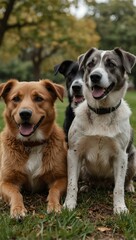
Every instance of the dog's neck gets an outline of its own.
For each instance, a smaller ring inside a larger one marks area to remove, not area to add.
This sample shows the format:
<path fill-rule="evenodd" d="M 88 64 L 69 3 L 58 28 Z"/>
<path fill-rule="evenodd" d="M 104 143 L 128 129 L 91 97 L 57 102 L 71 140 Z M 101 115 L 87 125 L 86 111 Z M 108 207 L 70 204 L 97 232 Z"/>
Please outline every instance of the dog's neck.
<path fill-rule="evenodd" d="M 121 104 L 121 99 L 118 104 L 114 107 L 105 108 L 99 107 L 101 108 L 95 108 L 91 107 L 88 103 L 89 110 L 90 109 L 94 112 L 99 115 L 108 114 L 116 110 L 117 108 L 118 110 L 118 108 Z"/>
<path fill-rule="evenodd" d="M 35 147 L 39 147 L 44 145 L 48 143 L 48 140 L 41 140 L 37 141 L 39 140 L 33 141 L 27 141 L 17 140 L 21 146 L 23 146 L 25 150 L 25 152 L 30 153 L 33 148 Z"/>
<path fill-rule="evenodd" d="M 23 146 L 24 150 L 27 154 L 31 153 L 32 150 L 36 147 L 40 147 L 41 145 L 41 147 L 47 144 L 48 144 L 48 140 L 34 141 L 25 141 L 17 140 L 19 141 L 19 145 L 20 144 Z"/>
<path fill-rule="evenodd" d="M 22 145 L 24 145 L 26 147 L 30 147 L 31 148 L 43 145 L 47 143 L 49 141 L 47 140 L 42 140 L 40 141 L 21 141 Z M 20 141 L 20 140 L 19 139 L 19 141 Z"/>

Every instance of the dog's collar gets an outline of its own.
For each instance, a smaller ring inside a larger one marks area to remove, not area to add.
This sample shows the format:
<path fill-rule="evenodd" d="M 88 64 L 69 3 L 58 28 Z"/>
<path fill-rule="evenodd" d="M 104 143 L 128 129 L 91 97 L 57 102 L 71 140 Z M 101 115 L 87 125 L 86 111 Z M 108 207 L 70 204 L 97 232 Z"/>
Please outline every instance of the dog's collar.
<path fill-rule="evenodd" d="M 99 115 L 106 114 L 110 113 L 114 111 L 120 106 L 121 102 L 121 99 L 118 104 L 114 107 L 106 108 L 95 108 L 91 107 L 88 103 L 89 110 L 90 109 L 94 112 Z"/>
<path fill-rule="evenodd" d="M 48 142 L 46 141 L 48 140 L 42 140 L 40 141 L 23 141 L 22 144 L 26 147 L 34 147 L 42 145 Z"/>

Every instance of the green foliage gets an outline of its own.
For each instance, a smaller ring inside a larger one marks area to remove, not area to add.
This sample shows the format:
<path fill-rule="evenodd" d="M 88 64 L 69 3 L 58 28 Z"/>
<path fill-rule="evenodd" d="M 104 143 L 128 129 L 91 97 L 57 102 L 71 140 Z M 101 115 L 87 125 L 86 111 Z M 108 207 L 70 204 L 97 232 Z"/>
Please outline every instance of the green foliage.
<path fill-rule="evenodd" d="M 46 72 L 53 71 L 53 66 L 66 58 L 77 59 L 77 55 L 78 56 L 92 46 L 97 46 L 99 41 L 99 37 L 95 30 L 96 26 L 93 19 L 82 19 L 78 20 L 76 17 L 71 15 L 70 10 L 71 5 L 76 5 L 79 1 L 57 0 L 45 0 L 41 1 L 33 0 L 35 1 L 26 0 L 22 1 L 12 0 L 14 3 L 13 8 L 10 14 L 9 20 L 4 30 L 5 31 L 3 45 L 1 46 L 0 59 L 7 60 L 11 60 L 19 55 L 22 60 L 26 61 L 30 60 L 33 66 L 33 70 L 32 72 L 34 75 L 33 79 L 36 80 L 41 78 L 41 66 L 44 64 L 42 72 Z M 4 0 L 0 4 L 0 22 L 4 21 L 4 14 L 8 8 L 9 4 L 10 3 Z M 3 24 L 3 28 L 1 24 L 0 26 L 0 34 L 5 25 Z M 0 37 L 1 40 L 1 34 Z"/>
<path fill-rule="evenodd" d="M 15 78 L 22 81 L 28 81 L 32 80 L 33 75 L 32 72 L 32 64 L 29 62 L 22 62 L 18 59 L 15 59 L 11 61 L 6 64 L 5 62 L 5 64 L 1 62 L 0 63 L 1 68 L 0 69 L 0 81 L 3 82 L 9 80 L 7 79 Z"/>
<path fill-rule="evenodd" d="M 100 48 L 105 49 L 111 49 L 117 46 L 121 47 L 133 53 L 136 53 L 136 48 L 135 44 L 136 34 L 135 28 L 136 16 L 136 7 L 133 0 L 119 0 L 117 1 L 113 0 L 109 0 L 105 2 L 99 2 L 93 1 L 94 3 L 93 5 L 91 0 L 90 9 L 92 10 L 87 14 L 93 16 L 97 24 L 97 30 L 101 37 Z"/>

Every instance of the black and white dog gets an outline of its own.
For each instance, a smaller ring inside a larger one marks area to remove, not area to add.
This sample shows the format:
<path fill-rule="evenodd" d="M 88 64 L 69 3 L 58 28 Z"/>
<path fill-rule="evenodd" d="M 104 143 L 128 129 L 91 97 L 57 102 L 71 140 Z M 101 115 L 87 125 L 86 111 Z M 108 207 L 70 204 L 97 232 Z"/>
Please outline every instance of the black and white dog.
<path fill-rule="evenodd" d="M 60 73 L 65 77 L 67 94 L 68 96 L 68 101 L 69 103 L 66 109 L 64 122 L 63 127 L 66 135 L 66 139 L 67 141 L 68 132 L 72 122 L 75 116 L 75 114 L 74 112 L 76 107 L 84 100 L 83 93 L 83 70 L 79 70 L 79 65 L 77 62 L 70 60 L 66 60 L 59 64 L 54 67 L 55 74 Z"/>
<path fill-rule="evenodd" d="M 128 105 L 123 98 L 126 92 L 127 88 L 126 73 L 130 73 L 136 61 L 136 57 L 134 55 L 119 48 L 105 51 L 93 48 L 79 57 L 79 63 L 80 69 L 84 68 L 84 74 L 83 91 L 85 99 L 76 109 L 76 115 L 72 123 L 68 136 L 69 147 L 68 152 L 68 183 L 67 194 L 64 206 L 71 210 L 75 208 L 77 203 L 78 182 L 82 161 L 86 167 L 86 171 L 90 174 L 91 178 L 106 179 L 114 179 L 114 184 L 113 199 L 114 213 L 120 214 L 121 213 L 128 212 L 124 198 L 124 188 L 132 192 L 134 191 L 134 188 L 132 180 L 136 172 L 136 150 L 132 143 L 132 131 L 129 120 L 131 113 L 131 111 Z"/>

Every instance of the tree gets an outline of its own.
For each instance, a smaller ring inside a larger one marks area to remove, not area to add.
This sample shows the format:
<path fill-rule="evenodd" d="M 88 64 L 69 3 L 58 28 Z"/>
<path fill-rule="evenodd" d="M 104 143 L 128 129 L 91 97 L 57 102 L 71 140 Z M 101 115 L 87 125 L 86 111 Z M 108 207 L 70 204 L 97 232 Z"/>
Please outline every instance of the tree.
<path fill-rule="evenodd" d="M 35 21 L 31 21 L 24 19 L 26 20 L 22 21 L 21 16 L 20 14 L 16 14 L 16 16 L 15 17 L 14 12 L 16 12 L 20 10 L 22 4 L 23 7 L 24 1 L 17 2 L 17 0 L 4 0 L 0 2 L 0 8 L 1 12 L 0 17 L 0 46 L 2 45 L 4 38 L 5 34 L 10 30 L 12 30 L 16 28 L 20 29 L 21 28 L 26 26 L 30 26 L 36 23 Z M 11 18 L 11 22 L 9 24 L 9 22 Z M 28 6 L 28 3 L 25 5 Z"/>
<path fill-rule="evenodd" d="M 46 22 L 46 26 L 40 25 L 38 29 L 39 33 L 31 34 L 27 36 L 27 40 L 25 39 L 22 45 L 23 57 L 32 61 L 34 67 L 35 77 L 36 79 L 40 78 L 41 69 L 41 65 L 45 60 L 45 65 L 47 65 L 49 71 L 51 66 L 47 63 L 49 62 L 53 55 L 57 56 L 61 55 L 60 61 L 62 61 L 64 57 L 68 58 L 77 59 L 77 56 L 85 51 L 92 46 L 97 46 L 99 40 L 99 36 L 95 33 L 95 24 L 93 20 L 84 19 L 78 20 L 73 16 L 69 15 L 66 15 L 65 18 L 61 16 L 57 15 L 55 21 Z M 40 36 L 41 33 L 43 35 L 39 38 L 32 37 L 35 35 Z M 37 31 L 37 29 L 34 30 Z M 62 24 L 63 21 L 63 26 Z M 51 65 L 53 68 L 52 64 Z"/>
<path fill-rule="evenodd" d="M 12 28 L 12 33 L 11 31 L 6 33 L 6 40 L 3 45 L 3 49 L 6 50 L 8 44 L 10 51 L 8 52 L 12 51 L 17 54 L 20 50 L 20 56 L 22 60 L 31 60 L 33 64 L 34 74 L 34 78 L 35 80 L 39 79 L 41 70 L 41 66 L 44 60 L 48 63 L 49 59 L 51 59 L 53 55 L 64 55 L 67 57 L 76 58 L 82 52 L 87 50 L 87 48 L 98 44 L 99 38 L 95 31 L 95 24 L 93 20 L 89 21 L 86 19 L 81 20 L 77 20 L 76 17 L 72 16 L 70 12 L 70 4 L 76 4 L 77 1 L 59 0 L 44 0 L 40 1 L 36 0 L 32 1 L 28 0 L 22 1 L 16 1 L 16 3 L 12 12 L 15 15 L 11 15 L 10 20 L 10 25 L 19 26 L 15 29 Z M 11 41 L 11 34 L 13 37 L 14 41 Z"/>
<path fill-rule="evenodd" d="M 6 1 L 2 3 L 1 2 L 0 9 L 1 7 L 1 12 L 3 12 L 2 16 L 2 18 L 0 20 L 0 45 L 1 47 L 4 38 L 5 32 L 12 26 L 8 24 L 8 22 L 9 18 L 14 6 L 16 0 L 12 0 L 10 1 Z M 6 4 L 6 8 L 5 6 Z M 2 10 L 3 8 L 3 11 Z"/>
<path fill-rule="evenodd" d="M 97 30 L 101 38 L 100 44 L 100 48 L 106 49 L 108 48 L 112 48 L 116 46 L 121 46 L 121 47 L 134 53 L 136 53 L 136 47 L 135 43 L 136 35 L 135 27 L 136 17 L 136 7 L 133 0 L 119 0 L 117 1 L 113 0 L 109 0 L 105 2 L 98 2 L 93 0 L 89 5 L 88 16 L 92 16 L 96 22 L 97 26 Z M 87 1 L 88 3 L 91 1 Z"/>
<path fill-rule="evenodd" d="M 29 42 L 31 45 L 31 51 L 29 46 L 28 51 L 34 66 L 34 70 L 35 78 L 38 79 L 40 69 L 40 65 L 43 60 L 46 56 L 49 56 L 54 53 L 57 49 L 51 49 L 50 53 L 46 53 L 44 57 L 43 56 L 42 51 L 44 47 L 40 45 L 40 39 L 39 34 L 35 35 L 32 33 L 36 33 L 39 28 L 39 24 L 44 24 L 48 21 L 53 21 L 55 13 L 62 15 L 64 15 L 65 11 L 69 11 L 70 4 L 76 4 L 77 1 L 73 1 L 69 2 L 68 0 L 50 0 L 52 1 L 44 0 L 40 1 L 36 0 L 30 1 L 32 0 L 19 0 L 21 1 L 13 0 L 3 0 L 0 4 L 0 48 L 1 46 L 5 57 L 5 51 L 7 48 L 10 53 L 17 53 L 20 49 L 21 48 L 24 53 L 24 47 L 22 47 L 23 42 L 27 38 L 23 35 L 27 32 L 32 35 L 31 40 L 29 37 Z M 33 42 L 33 38 L 37 39 L 38 45 L 34 46 Z M 7 39 L 4 42 L 4 36 Z"/>

